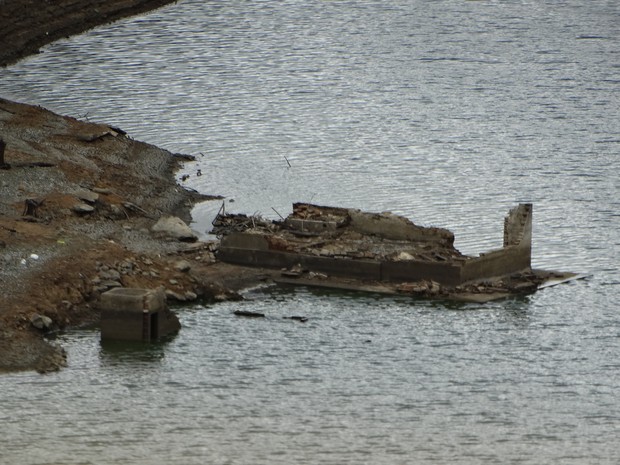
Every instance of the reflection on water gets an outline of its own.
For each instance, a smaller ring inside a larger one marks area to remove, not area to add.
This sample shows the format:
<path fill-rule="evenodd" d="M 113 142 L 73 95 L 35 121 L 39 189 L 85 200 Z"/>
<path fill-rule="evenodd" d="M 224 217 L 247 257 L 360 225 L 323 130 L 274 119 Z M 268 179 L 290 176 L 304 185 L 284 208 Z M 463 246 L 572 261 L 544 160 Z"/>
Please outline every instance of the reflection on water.
<path fill-rule="evenodd" d="M 165 355 L 166 346 L 168 341 L 148 342 L 114 341 L 108 340 L 102 340 L 99 359 L 102 366 L 113 366 L 121 364 L 156 364 L 161 362 Z"/>
<path fill-rule="evenodd" d="M 294 200 L 402 213 L 417 223 L 451 228 L 463 253 L 476 253 L 501 245 L 504 214 L 518 201 L 534 202 L 534 265 L 591 273 L 591 279 L 542 290 L 532 296 L 482 305 L 419 301 L 354 293 L 274 287 L 250 292 L 246 301 L 178 309 L 183 328 L 175 338 L 156 345 L 102 345 L 97 331 L 75 331 L 60 338 L 69 352 L 69 369 L 45 377 L 25 372 L 0 377 L 1 460 L 10 463 L 376 463 L 616 463 L 620 406 L 616 396 L 620 353 L 618 298 L 620 250 L 619 114 L 617 67 L 619 4 L 607 1 L 527 2 L 378 1 L 360 2 L 210 2 L 187 0 L 143 17 L 130 19 L 48 47 L 44 53 L 0 72 L 0 90 L 4 97 L 41 104 L 57 111 L 118 125 L 136 138 L 199 157 L 185 168 L 188 187 L 229 197 L 230 211 L 286 214 Z M 195 228 L 205 231 L 220 202 L 197 206 Z M 239 309 L 265 313 L 265 319 L 245 319 L 233 315 Z M 308 317 L 305 323 L 283 318 L 292 314 Z"/>

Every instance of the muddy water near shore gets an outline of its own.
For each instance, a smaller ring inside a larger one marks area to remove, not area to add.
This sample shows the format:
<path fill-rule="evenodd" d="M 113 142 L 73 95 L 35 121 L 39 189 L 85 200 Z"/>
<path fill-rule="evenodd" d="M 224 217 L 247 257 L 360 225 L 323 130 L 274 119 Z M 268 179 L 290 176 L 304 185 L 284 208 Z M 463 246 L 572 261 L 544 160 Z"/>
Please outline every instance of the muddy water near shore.
<path fill-rule="evenodd" d="M 205 193 L 227 195 L 227 210 L 275 216 L 288 213 L 294 200 L 401 213 L 418 223 L 450 228 L 462 252 L 476 253 L 501 244 L 502 216 L 518 201 L 534 202 L 534 265 L 593 274 L 589 280 L 545 290 L 527 298 L 479 306 L 461 306 L 289 289 L 249 293 L 250 302 L 178 309 L 184 328 L 175 340 L 146 349 L 100 346 L 97 332 L 76 332 L 61 336 L 69 352 L 69 369 L 46 377 L 26 373 L 0 377 L 4 433 L 0 447 L 9 462 L 56 463 L 169 463 L 426 463 L 615 463 L 620 404 L 616 398 L 620 351 L 618 304 L 620 248 L 620 184 L 618 74 L 618 6 L 611 2 L 416 2 L 261 2 L 253 5 L 186 1 L 146 16 L 132 19 L 48 47 L 45 53 L 0 72 L 0 90 L 4 97 L 40 104 L 56 111 L 118 125 L 134 137 L 171 150 L 198 155 L 198 162 L 186 166 L 187 184 Z M 195 227 L 204 232 L 220 203 L 197 206 Z M 267 319 L 246 320 L 231 315 L 238 308 L 266 312 Z M 306 324 L 282 319 L 294 313 L 311 317 Z M 20 439 L 27 435 L 38 440 L 26 447 Z"/>

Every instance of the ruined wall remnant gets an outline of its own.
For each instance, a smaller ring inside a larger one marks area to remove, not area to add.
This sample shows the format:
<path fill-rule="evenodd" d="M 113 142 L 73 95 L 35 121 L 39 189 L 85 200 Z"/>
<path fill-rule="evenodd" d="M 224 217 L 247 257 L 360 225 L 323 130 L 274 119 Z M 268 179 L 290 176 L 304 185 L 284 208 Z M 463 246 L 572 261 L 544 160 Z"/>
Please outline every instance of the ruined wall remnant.
<path fill-rule="evenodd" d="M 449 230 L 417 226 L 409 220 L 391 213 L 369 213 L 358 210 L 329 207 L 298 203 L 294 205 L 294 212 L 276 229 L 257 228 L 223 235 L 218 254 L 220 260 L 237 264 L 273 268 L 301 267 L 306 270 L 324 273 L 328 275 L 384 282 L 407 282 L 430 280 L 446 285 L 455 286 L 467 282 L 511 275 L 530 268 L 531 254 L 532 204 L 522 204 L 510 211 L 504 222 L 504 248 L 481 254 L 477 257 L 465 256 L 453 247 L 454 235 Z"/>
<path fill-rule="evenodd" d="M 454 236 L 450 231 L 439 228 L 430 228 L 418 226 L 406 218 L 394 214 L 390 212 L 382 213 L 369 213 L 358 210 L 349 210 L 349 215 L 351 219 L 351 228 L 359 233 L 373 235 L 391 240 L 421 242 L 434 242 L 449 245 L 454 244 Z"/>
<path fill-rule="evenodd" d="M 168 310 L 166 302 L 166 296 L 163 289 L 116 288 L 101 294 L 101 337 L 105 340 L 150 341 L 172 334 L 178 331 L 180 327 L 179 321 L 175 314 Z"/>
<path fill-rule="evenodd" d="M 531 248 L 532 234 L 532 210 L 533 206 L 530 202 L 525 204 L 520 204 L 509 211 L 508 215 L 504 218 L 504 239 L 503 243 L 504 247 L 511 246 L 515 246 L 527 248 Z"/>
<path fill-rule="evenodd" d="M 487 278 L 504 276 L 523 271 L 531 268 L 532 219 L 533 204 L 520 204 L 510 210 L 504 221 L 504 248 L 484 253 L 465 262 L 462 272 L 462 278 L 464 282 Z"/>

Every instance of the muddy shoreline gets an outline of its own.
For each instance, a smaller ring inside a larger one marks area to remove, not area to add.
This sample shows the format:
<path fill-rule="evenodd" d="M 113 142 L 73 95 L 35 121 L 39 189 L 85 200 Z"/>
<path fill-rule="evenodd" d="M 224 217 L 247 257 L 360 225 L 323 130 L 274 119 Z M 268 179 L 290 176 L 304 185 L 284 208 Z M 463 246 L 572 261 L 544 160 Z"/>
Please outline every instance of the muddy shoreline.
<path fill-rule="evenodd" d="M 120 129 L 103 124 L 86 122 L 56 114 L 40 107 L 5 100 L 0 97 L 0 136 L 5 145 L 0 177 L 0 302 L 0 372 L 35 369 L 41 372 L 57 370 L 67 362 L 63 349 L 47 342 L 45 335 L 64 329 L 98 323 L 97 301 L 101 293 L 115 286 L 154 288 L 163 287 L 171 301 L 236 299 L 235 291 L 266 278 L 265 271 L 231 266 L 214 261 L 213 244 L 200 242 L 190 233 L 155 231 L 153 227 L 162 219 L 173 217 L 189 223 L 192 205 L 211 198 L 183 188 L 175 180 L 175 171 L 192 157 L 174 153 L 131 139 Z M 57 1 L 35 9 L 33 1 L 8 0 L 0 3 L 0 41 L 4 44 L 0 53 L 0 65 L 4 66 L 37 52 L 40 47 L 55 40 L 124 17 L 141 13 L 174 2 L 129 0 L 97 1 Z"/>

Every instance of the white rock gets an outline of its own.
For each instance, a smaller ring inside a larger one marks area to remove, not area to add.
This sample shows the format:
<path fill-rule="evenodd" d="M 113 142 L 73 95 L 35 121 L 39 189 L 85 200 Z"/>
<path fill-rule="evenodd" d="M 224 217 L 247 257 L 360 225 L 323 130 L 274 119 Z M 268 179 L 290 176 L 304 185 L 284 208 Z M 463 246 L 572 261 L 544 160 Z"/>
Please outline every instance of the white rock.
<path fill-rule="evenodd" d="M 32 314 L 31 320 L 30 318 L 31 323 L 35 328 L 40 329 L 49 329 L 52 325 L 52 319 L 46 316 L 37 313 L 33 315 Z"/>
<path fill-rule="evenodd" d="M 97 201 L 99 197 L 99 194 L 95 192 L 86 189 L 82 189 L 75 193 L 76 197 L 81 200 L 91 203 L 93 203 Z"/>
<path fill-rule="evenodd" d="M 181 261 L 176 262 L 174 266 L 174 269 L 178 271 L 185 272 L 189 271 L 191 269 L 191 265 L 188 261 L 184 260 L 179 260 Z"/>
<path fill-rule="evenodd" d="M 159 232 L 182 241 L 193 242 L 198 239 L 197 235 L 193 232 L 189 226 L 178 217 L 161 217 L 155 225 L 151 228 L 153 232 Z"/>
<path fill-rule="evenodd" d="M 95 208 L 87 204 L 83 203 L 75 204 L 72 208 L 73 211 L 77 213 L 92 213 L 95 209 Z"/>

